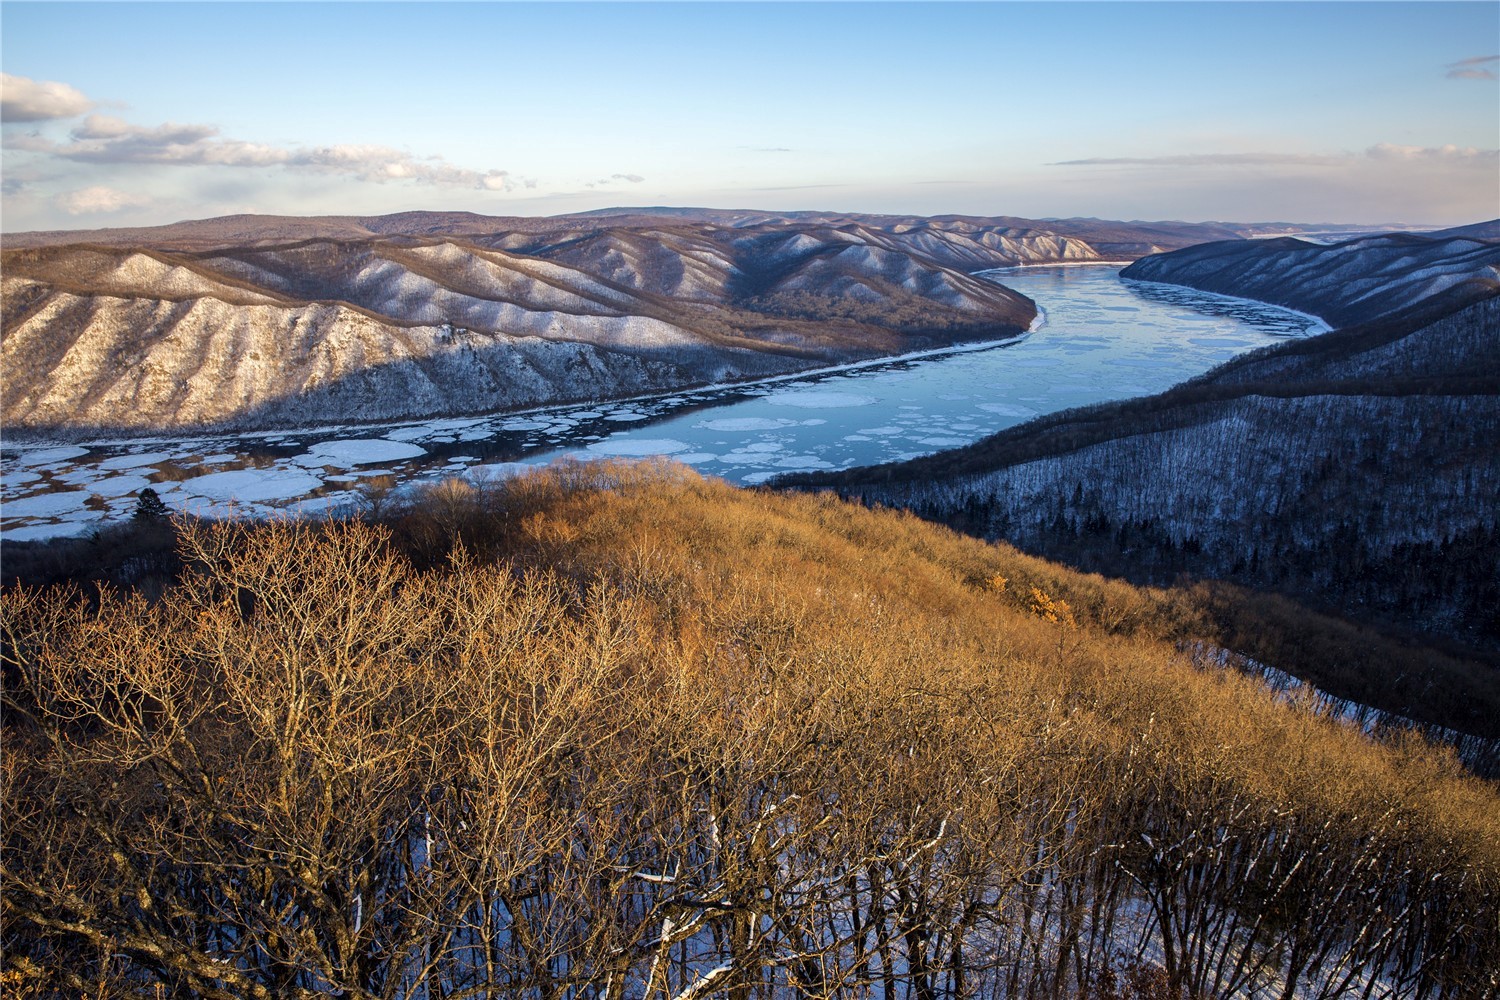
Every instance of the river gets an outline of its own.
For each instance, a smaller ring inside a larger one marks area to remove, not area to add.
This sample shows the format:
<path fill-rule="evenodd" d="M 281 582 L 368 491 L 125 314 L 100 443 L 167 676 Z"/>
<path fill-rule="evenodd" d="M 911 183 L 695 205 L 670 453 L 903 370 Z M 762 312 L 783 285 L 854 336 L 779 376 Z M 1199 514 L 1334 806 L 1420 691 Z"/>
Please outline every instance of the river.
<path fill-rule="evenodd" d="M 216 517 L 234 512 L 256 516 L 283 509 L 311 513 L 350 508 L 371 487 L 402 487 L 455 475 L 479 479 L 506 475 L 564 456 L 585 458 L 664 455 L 738 484 L 761 483 L 780 473 L 884 463 L 957 447 L 1041 414 L 1093 403 L 1159 392 L 1250 349 L 1327 329 L 1314 318 L 1267 305 L 1177 287 L 1121 281 L 1116 267 L 1070 265 L 1006 269 L 985 274 L 1033 298 L 1044 312 L 1044 321 L 1029 334 L 1003 344 L 883 361 L 807 375 L 623 401 L 556 407 L 526 413 L 212 437 L 165 436 L 58 446 L 0 447 L 0 531 L 7 542 L 83 533 L 130 516 L 140 491 L 149 486 L 172 508 Z"/>

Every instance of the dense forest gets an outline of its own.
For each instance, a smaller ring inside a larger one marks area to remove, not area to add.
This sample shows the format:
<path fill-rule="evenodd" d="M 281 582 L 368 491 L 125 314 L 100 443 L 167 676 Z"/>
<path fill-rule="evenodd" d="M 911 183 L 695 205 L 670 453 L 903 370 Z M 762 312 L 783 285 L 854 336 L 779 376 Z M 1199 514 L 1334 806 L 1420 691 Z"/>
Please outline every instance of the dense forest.
<path fill-rule="evenodd" d="M 115 539 L 124 587 L 10 587 L 4 605 L 3 983 L 8 996 L 671 998 L 865 997 L 898 1000 L 974 997 L 1198 998 L 1483 997 L 1500 991 L 1500 794 L 1416 735 L 1344 722 L 1226 666 L 1212 605 L 1226 594 L 1145 588 L 1078 573 L 892 510 L 871 510 L 833 497 L 734 489 L 679 467 L 587 464 L 481 487 L 454 480 L 360 518 L 315 522 L 139 523 Z"/>

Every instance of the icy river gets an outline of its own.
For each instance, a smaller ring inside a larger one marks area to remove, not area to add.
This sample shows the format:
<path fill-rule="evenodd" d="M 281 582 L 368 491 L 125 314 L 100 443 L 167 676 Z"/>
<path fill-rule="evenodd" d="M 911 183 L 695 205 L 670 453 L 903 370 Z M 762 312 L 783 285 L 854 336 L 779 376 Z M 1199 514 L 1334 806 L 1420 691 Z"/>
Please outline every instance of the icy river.
<path fill-rule="evenodd" d="M 1155 393 L 1250 349 L 1327 328 L 1311 317 L 1260 304 L 1175 287 L 1122 281 L 1113 266 L 1040 266 L 990 272 L 991 277 L 1033 298 L 1045 313 L 1037 329 L 1013 341 L 766 381 L 631 400 L 486 416 L 211 437 L 158 437 L 57 446 L 0 447 L 0 531 L 8 542 L 82 533 L 131 515 L 141 489 L 154 488 L 170 508 L 209 515 L 352 509 L 371 486 L 398 487 L 457 475 L 477 479 L 507 475 L 564 456 L 583 458 L 664 455 L 735 483 L 757 484 L 783 472 L 877 464 L 960 446 L 1038 415 L 1086 404 Z"/>

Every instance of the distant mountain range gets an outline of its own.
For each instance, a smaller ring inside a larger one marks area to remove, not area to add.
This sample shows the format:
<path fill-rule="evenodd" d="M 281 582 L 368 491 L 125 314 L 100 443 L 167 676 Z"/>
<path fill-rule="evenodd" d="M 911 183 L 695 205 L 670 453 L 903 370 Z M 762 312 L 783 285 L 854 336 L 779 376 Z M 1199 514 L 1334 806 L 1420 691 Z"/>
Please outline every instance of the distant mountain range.
<path fill-rule="evenodd" d="M 8 384 L 0 414 L 10 431 L 55 436 L 182 429 L 235 430 L 502 410 L 583 399 L 602 399 L 761 376 L 1018 335 L 1037 315 L 1030 300 L 969 272 L 1007 265 L 1128 258 L 1241 234 L 1223 225 L 952 217 L 931 218 L 679 209 L 626 209 L 543 219 L 418 212 L 376 217 L 234 216 L 151 228 L 9 235 L 3 257 L 3 355 Z"/>

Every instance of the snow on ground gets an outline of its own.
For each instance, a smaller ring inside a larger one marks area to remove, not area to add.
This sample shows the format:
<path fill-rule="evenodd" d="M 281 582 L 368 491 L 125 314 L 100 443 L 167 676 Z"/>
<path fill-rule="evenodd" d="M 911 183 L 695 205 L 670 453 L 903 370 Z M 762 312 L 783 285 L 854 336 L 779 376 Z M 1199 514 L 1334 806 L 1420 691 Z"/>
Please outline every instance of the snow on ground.
<path fill-rule="evenodd" d="M 307 455 L 315 464 L 346 465 L 361 465 L 397 461 L 419 457 L 426 454 L 426 449 L 414 444 L 383 439 L 344 439 L 319 442 L 310 446 Z"/>
<path fill-rule="evenodd" d="M 795 390 L 774 394 L 766 398 L 765 402 L 772 405 L 805 408 L 839 408 L 871 405 L 879 402 L 877 397 L 852 393 L 829 391 Z"/>

